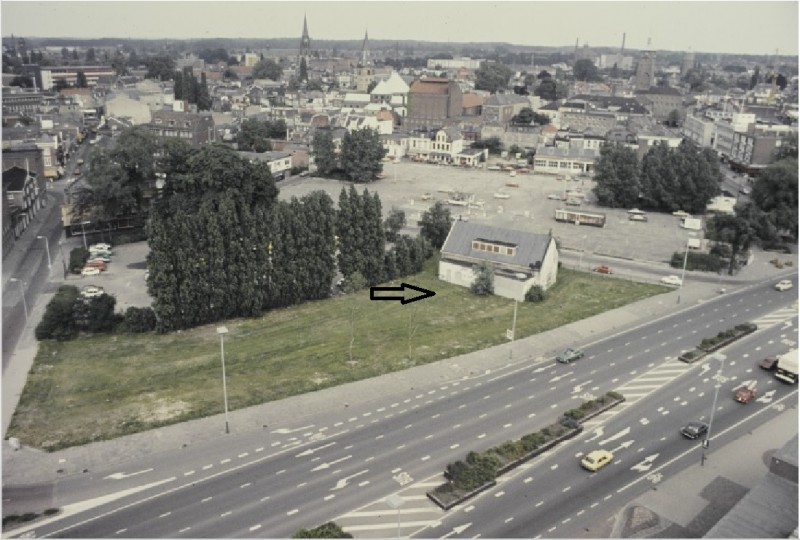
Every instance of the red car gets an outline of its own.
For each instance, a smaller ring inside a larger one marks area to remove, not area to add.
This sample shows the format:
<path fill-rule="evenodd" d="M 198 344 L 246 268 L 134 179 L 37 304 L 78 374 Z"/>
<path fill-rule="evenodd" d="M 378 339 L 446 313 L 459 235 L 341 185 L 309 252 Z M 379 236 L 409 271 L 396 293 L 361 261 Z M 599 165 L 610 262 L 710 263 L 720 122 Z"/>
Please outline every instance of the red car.
<path fill-rule="evenodd" d="M 753 400 L 756 396 L 756 392 L 755 388 L 751 388 L 746 386 L 742 386 L 736 390 L 734 398 L 737 402 L 745 404 Z"/>
<path fill-rule="evenodd" d="M 778 362 L 778 357 L 767 357 L 761 360 L 760 360 L 758 364 L 760 368 L 770 371 L 776 369 Z"/>
<path fill-rule="evenodd" d="M 593 271 L 598 273 L 605 274 L 612 274 L 613 270 L 609 267 L 605 265 L 600 265 L 593 268 Z"/>

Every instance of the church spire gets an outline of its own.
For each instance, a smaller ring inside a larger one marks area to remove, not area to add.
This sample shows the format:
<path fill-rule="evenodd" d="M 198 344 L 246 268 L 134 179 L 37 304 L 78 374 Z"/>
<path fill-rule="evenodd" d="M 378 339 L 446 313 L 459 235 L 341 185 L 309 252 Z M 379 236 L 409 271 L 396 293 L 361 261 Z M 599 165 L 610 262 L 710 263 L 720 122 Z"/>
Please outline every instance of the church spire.
<path fill-rule="evenodd" d="M 361 65 L 366 66 L 370 63 L 369 57 L 368 40 L 368 33 L 365 29 L 365 34 L 362 46 L 361 57 Z"/>
<path fill-rule="evenodd" d="M 300 48 L 298 56 L 298 62 L 303 58 L 305 58 L 307 63 L 310 56 L 310 40 L 308 32 L 307 21 L 306 17 L 304 14 L 303 32 L 302 34 Z"/>

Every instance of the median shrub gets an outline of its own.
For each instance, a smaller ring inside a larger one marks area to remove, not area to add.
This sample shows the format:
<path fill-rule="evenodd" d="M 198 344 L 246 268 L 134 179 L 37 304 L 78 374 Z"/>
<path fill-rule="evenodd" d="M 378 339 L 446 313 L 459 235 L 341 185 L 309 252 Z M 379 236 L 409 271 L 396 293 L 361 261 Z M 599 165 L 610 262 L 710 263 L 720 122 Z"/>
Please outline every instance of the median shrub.
<path fill-rule="evenodd" d="M 708 253 L 688 252 L 688 257 L 684 251 L 674 252 L 669 264 L 674 268 L 682 268 L 686 256 L 686 269 L 692 271 L 696 270 L 703 271 L 718 272 L 724 267 L 724 260 L 715 254 Z"/>

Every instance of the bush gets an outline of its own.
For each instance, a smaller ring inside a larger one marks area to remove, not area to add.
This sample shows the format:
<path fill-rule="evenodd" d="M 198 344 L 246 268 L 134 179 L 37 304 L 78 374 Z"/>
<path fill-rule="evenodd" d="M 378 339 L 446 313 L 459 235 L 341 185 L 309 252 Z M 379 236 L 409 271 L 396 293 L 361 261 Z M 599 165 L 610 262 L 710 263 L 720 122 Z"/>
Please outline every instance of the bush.
<path fill-rule="evenodd" d="M 542 287 L 538 285 L 533 285 L 527 292 L 525 296 L 525 301 L 536 303 L 544 301 L 546 298 L 546 292 Z"/>
<path fill-rule="evenodd" d="M 42 319 L 36 327 L 35 332 L 36 339 L 41 341 L 46 339 L 67 340 L 73 338 L 77 333 L 74 314 L 79 291 L 75 286 L 67 285 L 62 285 L 47 305 Z"/>
<path fill-rule="evenodd" d="M 608 391 L 605 395 L 612 399 L 613 400 L 617 400 L 622 399 L 623 396 L 617 392 L 613 391 Z"/>
<path fill-rule="evenodd" d="M 586 414 L 580 409 L 569 409 L 565 414 L 565 416 L 577 420 L 581 419 Z"/>
<path fill-rule="evenodd" d="M 113 331 L 115 326 L 120 322 L 121 317 L 113 312 L 117 300 L 112 296 L 107 294 L 103 294 L 97 297 L 90 298 L 75 302 L 73 314 L 76 329 L 93 333 L 105 333 Z"/>
<path fill-rule="evenodd" d="M 154 311 L 151 307 L 146 307 L 142 308 L 136 307 L 129 307 L 125 312 L 123 321 L 120 327 L 121 331 L 129 333 L 143 333 L 155 330 L 157 321 Z"/>
<path fill-rule="evenodd" d="M 352 535 L 344 531 L 334 522 L 329 522 L 310 530 L 302 528 L 293 534 L 291 538 L 353 538 Z"/>
<path fill-rule="evenodd" d="M 674 268 L 683 268 L 684 257 L 686 257 L 686 269 L 691 271 L 696 270 L 704 271 L 719 272 L 724 266 L 723 260 L 717 255 L 709 253 L 688 252 L 688 257 L 684 251 L 674 252 L 669 264 Z"/>

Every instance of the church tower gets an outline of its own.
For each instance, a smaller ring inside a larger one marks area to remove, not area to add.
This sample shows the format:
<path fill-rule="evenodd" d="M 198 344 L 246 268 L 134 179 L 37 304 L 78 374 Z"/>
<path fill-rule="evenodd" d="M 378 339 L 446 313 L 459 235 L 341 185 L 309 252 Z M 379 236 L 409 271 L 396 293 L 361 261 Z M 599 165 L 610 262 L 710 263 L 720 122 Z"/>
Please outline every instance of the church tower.
<path fill-rule="evenodd" d="M 362 46 L 361 54 L 357 65 L 356 74 L 356 92 L 366 93 L 369 86 L 374 80 L 375 73 L 373 64 L 370 58 L 370 54 L 368 46 L 368 34 L 366 30 Z"/>
<path fill-rule="evenodd" d="M 310 40 L 308 32 L 306 16 L 304 16 L 303 30 L 297 61 L 297 69 L 300 70 L 300 66 L 304 63 L 307 70 L 311 54 L 310 45 Z"/>

